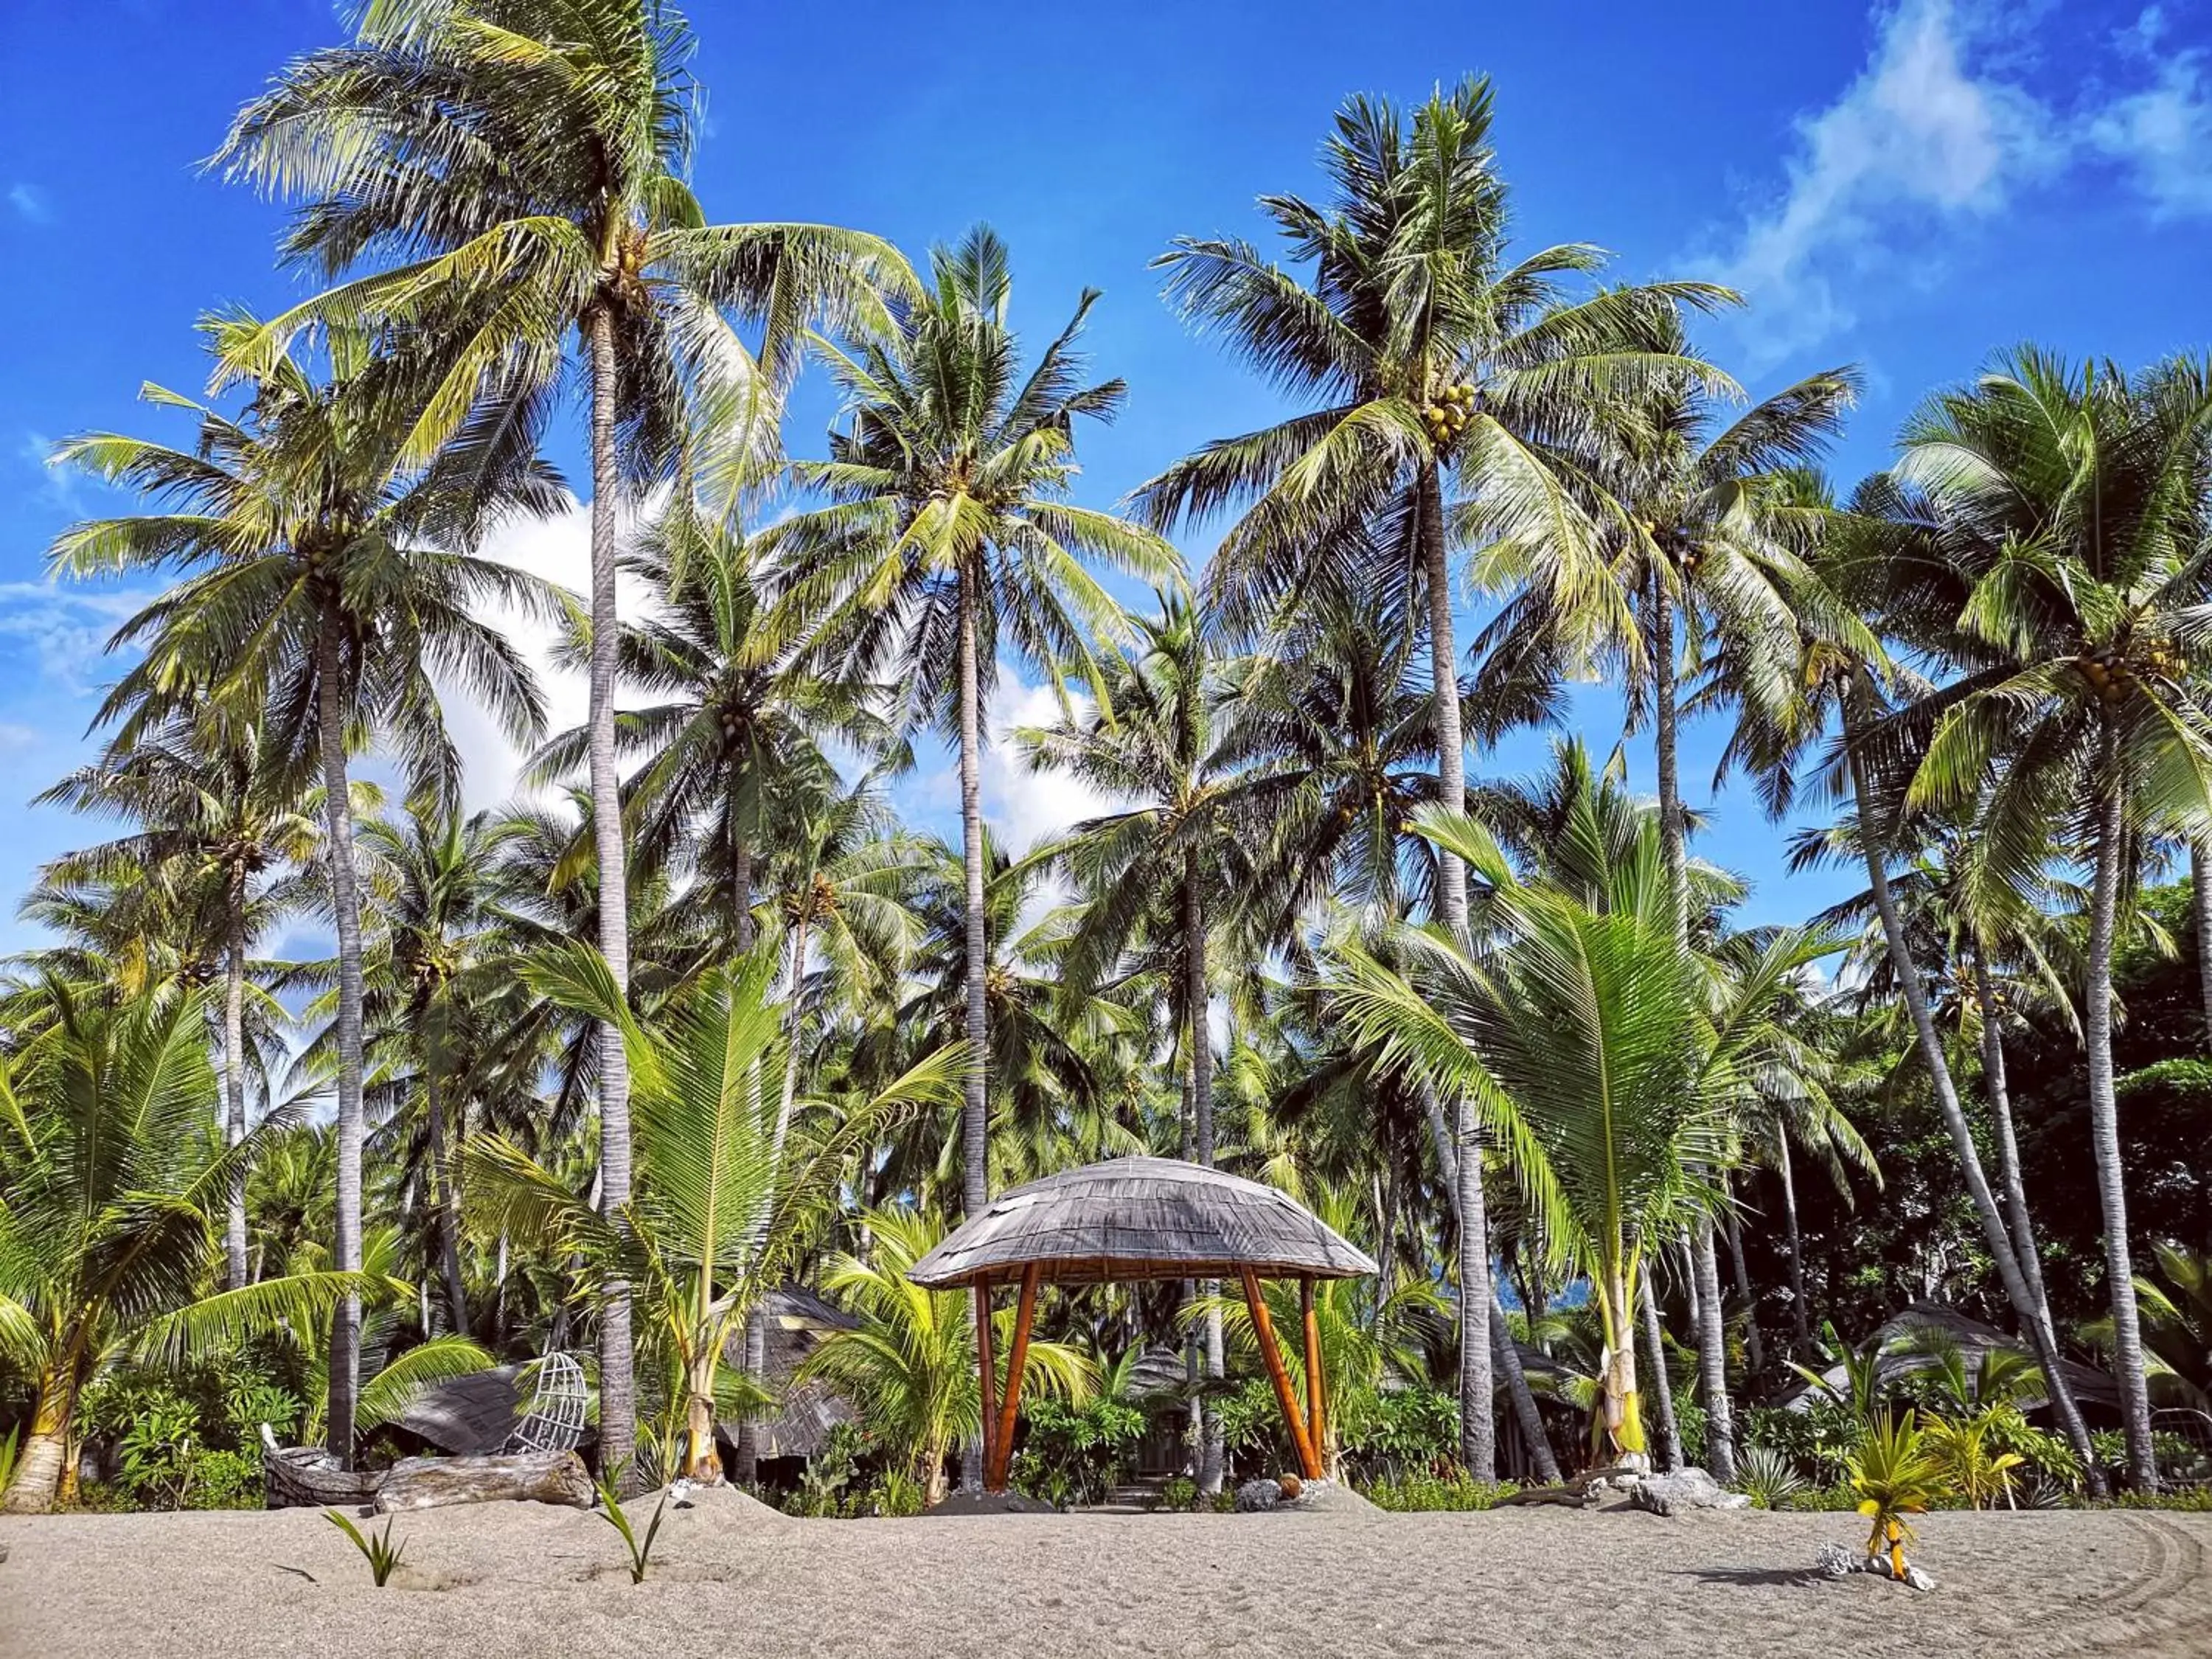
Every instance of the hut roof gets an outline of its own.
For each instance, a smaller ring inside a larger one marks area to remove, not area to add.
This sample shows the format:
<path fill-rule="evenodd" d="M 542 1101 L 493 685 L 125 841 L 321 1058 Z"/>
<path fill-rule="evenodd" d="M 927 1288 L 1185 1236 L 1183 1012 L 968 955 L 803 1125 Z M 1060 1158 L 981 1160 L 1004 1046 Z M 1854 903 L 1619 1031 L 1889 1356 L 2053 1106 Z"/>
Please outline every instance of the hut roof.
<path fill-rule="evenodd" d="M 456 1376 L 417 1393 L 396 1425 L 452 1455 L 478 1455 L 500 1452 L 514 1426 L 520 1407 L 517 1382 L 524 1367 L 512 1364 Z"/>
<path fill-rule="evenodd" d="M 1948 1304 L 1923 1301 L 1910 1304 L 1876 1329 L 1875 1339 L 1881 1345 L 1877 1361 L 1879 1379 L 1886 1389 L 1936 1364 L 1938 1348 L 1945 1345 L 1955 1346 L 1971 1373 L 1986 1351 L 1996 1347 L 2033 1354 L 2023 1342 Z M 2061 1358 L 2063 1373 L 2078 1402 L 2118 1408 L 2118 1387 L 2108 1374 L 2077 1361 Z M 1780 1403 L 1786 1410 L 1804 1411 L 1819 1397 L 1809 1382 L 1785 1396 Z M 1821 1374 L 1832 1387 L 1842 1388 L 1845 1368 L 1838 1362 Z M 2027 1395 L 2020 1402 L 2027 1410 L 2039 1409 L 2049 1401 L 2039 1392 Z"/>
<path fill-rule="evenodd" d="M 793 1380 L 801 1364 L 830 1330 L 858 1328 L 860 1321 L 802 1285 L 787 1285 L 765 1293 L 757 1305 L 763 1327 L 765 1360 L 763 1382 L 780 1396 L 775 1414 L 755 1420 L 756 1449 L 760 1458 L 812 1457 L 819 1454 L 831 1428 L 840 1423 L 859 1420 L 851 1406 L 818 1379 L 799 1382 Z M 744 1364 L 745 1331 L 741 1326 L 727 1334 L 724 1351 L 725 1362 L 739 1368 Z M 722 1433 L 734 1443 L 738 1425 L 729 1421 L 720 1425 Z"/>
<path fill-rule="evenodd" d="M 1246 1267 L 1263 1275 L 1346 1278 L 1373 1273 L 1376 1264 L 1280 1190 L 1182 1160 L 1127 1156 L 1067 1170 L 1006 1192 L 949 1235 L 908 1272 L 911 1281 L 933 1288 L 1016 1281 L 1030 1262 L 1039 1264 L 1042 1281 L 1065 1284 L 1161 1279 L 1233 1277 Z"/>

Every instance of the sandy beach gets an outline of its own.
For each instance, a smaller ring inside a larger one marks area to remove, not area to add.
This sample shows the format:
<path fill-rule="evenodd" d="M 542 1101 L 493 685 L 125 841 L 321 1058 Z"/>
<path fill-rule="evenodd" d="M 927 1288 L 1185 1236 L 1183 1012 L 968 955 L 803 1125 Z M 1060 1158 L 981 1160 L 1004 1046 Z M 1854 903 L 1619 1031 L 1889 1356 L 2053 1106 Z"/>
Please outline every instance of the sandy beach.
<path fill-rule="evenodd" d="M 70 1516 L 0 1520 L 0 1654 L 60 1659 L 82 1655 L 421 1656 L 530 1659 L 562 1655 L 876 1656 L 1537 1653 L 1563 1655 L 2023 1655 L 2124 1651 L 2145 1658 L 2212 1654 L 2212 1517 L 2109 1512 L 1933 1516 L 1917 1557 L 1941 1582 L 1929 1595 L 1863 1577 L 1824 1581 L 1811 1570 L 1819 1544 L 1854 1538 L 1856 1516 L 1738 1512 L 1664 1520 L 1633 1513 L 1545 1510 L 1419 1516 L 1026 1516 L 867 1522 L 791 1521 L 727 1494 L 669 1517 L 647 1583 L 630 1584 L 618 1539 L 598 1516 L 528 1504 L 484 1505 L 403 1516 L 405 1565 L 381 1591 L 341 1534 L 314 1511 Z"/>

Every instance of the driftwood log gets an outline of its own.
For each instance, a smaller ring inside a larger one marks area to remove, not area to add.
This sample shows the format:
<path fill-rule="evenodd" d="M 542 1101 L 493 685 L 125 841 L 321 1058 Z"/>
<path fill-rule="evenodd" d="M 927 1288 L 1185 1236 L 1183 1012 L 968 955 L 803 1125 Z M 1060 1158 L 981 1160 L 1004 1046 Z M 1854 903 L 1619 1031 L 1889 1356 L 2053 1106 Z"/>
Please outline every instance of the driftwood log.
<path fill-rule="evenodd" d="M 583 1462 L 572 1451 L 447 1458 L 410 1457 L 393 1464 L 375 1495 L 375 1510 L 380 1514 L 497 1500 L 532 1501 L 589 1510 L 596 1496 Z"/>
<path fill-rule="evenodd" d="M 1620 1465 L 1590 1470 L 1559 1486 L 1527 1489 L 1498 1500 L 1497 1507 L 1553 1505 L 1576 1508 L 1593 1507 L 1598 1503 L 1606 1481 L 1613 1477 L 1640 1473 L 1631 1466 Z"/>

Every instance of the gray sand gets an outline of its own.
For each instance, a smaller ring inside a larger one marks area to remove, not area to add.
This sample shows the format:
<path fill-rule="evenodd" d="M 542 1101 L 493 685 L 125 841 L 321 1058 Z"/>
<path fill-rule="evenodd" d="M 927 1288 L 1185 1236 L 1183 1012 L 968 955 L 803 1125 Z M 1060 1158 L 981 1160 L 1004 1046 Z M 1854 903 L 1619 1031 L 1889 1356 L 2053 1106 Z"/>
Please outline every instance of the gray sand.
<path fill-rule="evenodd" d="M 629 1584 L 618 1539 L 601 1518 L 532 1505 L 483 1505 L 401 1516 L 406 1564 L 392 1589 L 371 1589 L 364 1564 L 337 1530 L 314 1511 L 0 1519 L 0 1656 L 304 1655 L 320 1659 L 450 1654 L 477 1659 L 579 1655 L 847 1656 L 1322 1655 L 1510 1653 L 1716 1656 L 2125 1653 L 2136 1659 L 2212 1654 L 2212 1517 L 2128 1513 L 1942 1514 L 1926 1519 L 1917 1559 L 1942 1581 L 1931 1595 L 1862 1577 L 1822 1581 L 1810 1571 L 1820 1543 L 1857 1541 L 1856 1516 L 1703 1512 L 1671 1522 L 1632 1513 L 1521 1510 L 1480 1515 L 1009 1516 L 862 1522 L 794 1521 L 730 1495 L 670 1516 L 647 1584 Z"/>

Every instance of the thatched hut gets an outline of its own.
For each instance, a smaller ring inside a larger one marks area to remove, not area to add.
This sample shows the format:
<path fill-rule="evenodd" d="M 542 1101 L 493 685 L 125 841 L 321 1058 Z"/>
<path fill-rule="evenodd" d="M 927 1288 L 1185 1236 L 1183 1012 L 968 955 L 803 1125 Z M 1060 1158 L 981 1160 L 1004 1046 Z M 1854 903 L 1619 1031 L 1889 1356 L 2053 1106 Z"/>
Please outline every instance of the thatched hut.
<path fill-rule="evenodd" d="M 1306 1477 L 1319 1477 L 1325 1396 L 1311 1293 L 1316 1279 L 1364 1276 L 1378 1271 L 1372 1260 L 1280 1190 L 1216 1170 L 1176 1159 L 1131 1156 L 1082 1166 L 1007 1191 L 950 1234 L 909 1271 L 909 1279 L 934 1290 L 969 1286 L 977 1299 L 987 1488 L 1005 1487 L 1036 1293 L 1046 1282 L 1062 1285 L 1169 1279 L 1226 1279 L 1242 1284 L 1255 1332 Z M 1306 1405 L 1302 1413 L 1279 1352 L 1259 1281 L 1268 1277 L 1296 1279 L 1303 1286 Z M 1000 1285 L 1019 1285 L 1020 1296 L 1003 1402 L 994 1401 L 997 1370 L 991 1350 L 990 1294 Z"/>
<path fill-rule="evenodd" d="M 1876 1329 L 1873 1340 L 1878 1346 L 1877 1374 L 1885 1390 L 1932 1367 L 1944 1348 L 1956 1349 L 1970 1375 L 1992 1348 L 2034 1354 L 2027 1344 L 1949 1305 L 1923 1301 L 1910 1304 Z M 2118 1385 L 2107 1373 L 2071 1359 L 2061 1359 L 2062 1371 L 2084 1413 L 2106 1414 L 2117 1422 L 2119 1407 Z M 1779 1403 L 1786 1409 L 1803 1412 L 1820 1396 L 1808 1382 L 1787 1395 Z M 1825 1381 L 1837 1389 L 1844 1386 L 1845 1369 L 1839 1362 L 1822 1373 Z M 2039 1410 L 2049 1403 L 2041 1395 L 2032 1393 L 2019 1401 L 2025 1410 Z"/>
<path fill-rule="evenodd" d="M 820 1453 L 833 1427 L 858 1419 L 854 1408 L 820 1381 L 794 1382 L 802 1363 L 830 1332 L 859 1328 L 859 1320 L 804 1286 L 788 1285 L 765 1294 L 753 1315 L 763 1326 L 765 1363 L 761 1381 L 781 1401 L 779 1411 L 754 1423 L 756 1456 L 762 1466 L 782 1462 L 782 1470 L 762 1467 L 757 1476 L 772 1480 L 793 1475 Z M 724 1362 L 736 1367 L 744 1364 L 744 1331 L 732 1331 L 725 1344 Z M 732 1422 L 718 1425 L 719 1437 L 734 1449 L 739 1425 Z"/>

